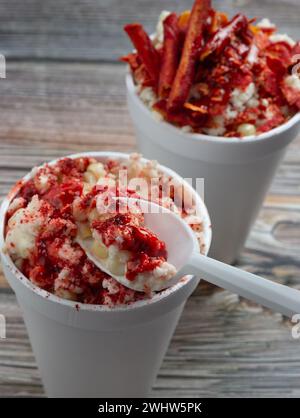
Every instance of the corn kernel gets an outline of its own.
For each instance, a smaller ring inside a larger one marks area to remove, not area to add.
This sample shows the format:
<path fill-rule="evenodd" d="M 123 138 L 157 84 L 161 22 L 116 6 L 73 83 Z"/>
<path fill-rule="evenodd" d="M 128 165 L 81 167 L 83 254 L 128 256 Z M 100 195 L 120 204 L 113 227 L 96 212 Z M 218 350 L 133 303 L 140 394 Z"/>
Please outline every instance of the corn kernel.
<path fill-rule="evenodd" d="M 123 250 L 119 250 L 118 254 L 117 255 L 118 259 L 122 264 L 127 263 L 128 259 L 129 261 L 130 255 L 131 255 L 129 251 Z"/>
<path fill-rule="evenodd" d="M 116 275 L 121 276 L 125 274 L 125 264 L 120 262 L 117 258 L 113 258 L 109 260 L 108 264 L 108 268 L 110 272 L 114 275 Z"/>
<path fill-rule="evenodd" d="M 76 221 L 80 221 L 78 222 L 84 221 L 88 218 L 87 217 L 86 211 L 83 210 L 81 206 L 81 202 L 80 198 L 76 198 L 73 203 L 72 209 L 73 215 Z"/>
<path fill-rule="evenodd" d="M 82 239 L 90 238 L 92 235 L 92 233 L 90 227 L 85 223 L 79 223 L 77 224 L 79 237 Z"/>
<path fill-rule="evenodd" d="M 97 209 L 94 209 L 90 211 L 88 215 L 88 219 L 90 223 L 91 221 L 91 223 L 100 217 L 99 216 Z"/>
<path fill-rule="evenodd" d="M 58 288 L 55 292 L 55 295 L 64 299 L 75 301 L 77 300 L 77 295 L 75 293 L 68 290 L 62 288 Z"/>
<path fill-rule="evenodd" d="M 84 195 L 88 193 L 92 190 L 93 186 L 94 185 L 84 182 L 83 183 L 83 193 Z"/>
<path fill-rule="evenodd" d="M 106 172 L 104 168 L 103 164 L 98 162 L 99 163 L 92 163 L 88 166 L 87 171 L 92 173 L 95 177 L 97 180 L 102 177 L 105 176 Z"/>
<path fill-rule="evenodd" d="M 103 177 L 101 178 L 97 181 L 97 185 L 99 185 L 111 187 L 115 187 L 116 183 L 116 182 L 113 178 L 107 177 Z"/>
<path fill-rule="evenodd" d="M 256 135 L 256 127 L 254 125 L 245 123 L 246 124 L 242 124 L 238 126 L 237 132 L 241 134 L 241 136 L 245 137 L 246 136 L 251 136 Z"/>
<path fill-rule="evenodd" d="M 94 185 L 95 185 L 97 180 L 93 173 L 92 173 L 88 171 L 86 171 L 83 175 L 83 180 L 88 183 Z"/>
<path fill-rule="evenodd" d="M 108 250 L 106 246 L 102 243 L 96 240 L 93 243 L 92 248 L 92 252 L 93 254 L 96 258 L 105 259 L 108 257 Z"/>

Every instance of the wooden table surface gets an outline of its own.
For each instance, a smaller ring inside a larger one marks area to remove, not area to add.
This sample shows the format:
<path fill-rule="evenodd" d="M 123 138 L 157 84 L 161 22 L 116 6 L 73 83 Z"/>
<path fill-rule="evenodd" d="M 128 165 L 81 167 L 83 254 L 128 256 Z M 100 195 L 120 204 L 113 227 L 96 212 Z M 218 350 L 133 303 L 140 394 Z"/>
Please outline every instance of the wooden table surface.
<path fill-rule="evenodd" d="M 129 44 L 121 30 L 123 23 L 137 20 L 143 22 L 149 31 L 153 30 L 157 16 L 162 7 L 168 10 L 183 10 L 192 4 L 187 0 L 60 0 L 0 0 L 0 52 L 7 57 L 7 78 L 0 81 L 0 198 L 4 196 L 12 184 L 36 164 L 77 151 L 98 150 L 131 151 L 135 149 L 135 140 L 125 101 L 124 68 L 117 60 L 118 56 L 129 50 Z M 282 317 L 240 300 L 236 296 L 223 291 L 213 292 L 202 285 L 189 300 L 163 364 L 153 391 L 153 396 L 192 396 L 300 397 L 300 340 L 292 340 L 290 326 Z M 290 147 L 273 183 L 264 205 L 239 260 L 240 267 L 276 281 L 300 288 L 300 137 Z M 0 341 L 0 396 L 43 396 L 43 390 L 20 311 L 13 293 L 0 274 L 0 313 L 7 317 L 7 339 Z M 299 23 L 300 9 L 299 0 L 219 0 L 214 3 L 232 14 L 239 10 L 246 11 L 251 16 L 267 16 L 279 24 L 283 31 L 300 39 Z"/>

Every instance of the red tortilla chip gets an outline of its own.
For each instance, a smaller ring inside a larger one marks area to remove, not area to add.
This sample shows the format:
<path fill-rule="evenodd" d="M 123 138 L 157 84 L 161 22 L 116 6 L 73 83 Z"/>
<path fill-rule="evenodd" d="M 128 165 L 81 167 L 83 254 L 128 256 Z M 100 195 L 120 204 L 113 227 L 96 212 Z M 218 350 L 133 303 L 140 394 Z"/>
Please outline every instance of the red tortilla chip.
<path fill-rule="evenodd" d="M 244 15 L 238 14 L 224 27 L 220 28 L 212 37 L 207 43 L 201 52 L 200 59 L 203 60 L 210 54 L 215 53 L 219 55 L 230 42 L 233 35 L 244 30 L 248 27 L 248 20 Z"/>

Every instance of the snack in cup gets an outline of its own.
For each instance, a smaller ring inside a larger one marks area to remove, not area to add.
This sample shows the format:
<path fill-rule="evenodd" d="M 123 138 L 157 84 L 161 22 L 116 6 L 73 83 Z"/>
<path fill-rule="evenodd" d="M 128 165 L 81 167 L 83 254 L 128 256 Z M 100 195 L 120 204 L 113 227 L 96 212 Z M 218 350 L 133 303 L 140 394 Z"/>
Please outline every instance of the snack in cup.
<path fill-rule="evenodd" d="M 134 155 L 110 152 L 94 152 L 74 155 L 59 161 L 53 161 L 43 167 L 35 169 L 14 186 L 1 205 L 0 216 L 0 253 L 4 274 L 15 293 L 23 314 L 32 347 L 47 396 L 52 397 L 144 397 L 148 396 L 177 323 L 187 299 L 199 283 L 199 279 L 194 276 L 185 276 L 177 283 L 167 289 L 149 294 L 144 292 L 131 293 L 123 286 L 117 286 L 117 293 L 113 290 L 118 283 L 102 280 L 100 270 L 95 271 L 94 267 L 85 271 L 84 280 L 78 276 L 68 284 L 80 285 L 87 284 L 85 290 L 89 288 L 91 299 L 85 303 L 79 303 L 84 294 L 78 293 L 77 300 L 66 299 L 70 294 L 55 295 L 53 281 L 48 291 L 22 274 L 22 262 L 17 261 L 18 257 L 10 256 L 5 241 L 8 227 L 7 222 L 18 210 L 27 208 L 32 201 L 31 210 L 36 203 L 35 192 L 38 199 L 57 208 L 56 213 L 64 233 L 71 242 L 71 247 L 76 253 L 79 249 L 76 244 L 75 231 L 71 224 L 75 223 L 82 237 L 91 235 L 83 225 L 85 220 L 72 220 L 74 193 L 79 198 L 87 194 L 96 185 L 111 185 L 122 178 L 120 171 L 127 173 L 128 186 L 120 182 L 125 191 L 133 188 L 145 199 L 150 190 L 151 201 L 178 212 L 180 204 L 180 193 L 184 190 L 187 195 L 186 211 L 179 213 L 191 227 L 198 238 L 202 253 L 207 254 L 211 239 L 211 222 L 205 206 L 200 197 L 184 179 L 168 168 Z M 34 211 L 33 223 L 24 222 L 23 233 L 35 247 L 35 235 L 41 220 L 39 211 Z M 28 239 L 17 241 L 25 255 L 28 247 Z M 66 256 L 53 266 L 55 275 L 61 271 L 60 262 L 66 261 Z M 156 176 L 158 181 L 150 187 L 130 187 L 136 184 L 147 186 Z M 171 186 L 170 198 L 163 192 L 165 186 Z M 92 221 L 97 212 L 90 210 L 88 214 Z M 48 201 L 41 198 L 44 193 L 48 196 Z M 67 291 L 80 289 L 67 287 Z M 109 172 L 106 177 L 103 167 Z M 83 215 L 80 209 L 76 215 Z M 78 194 L 82 185 L 84 190 Z M 60 184 L 62 193 L 58 193 Z M 136 300 L 137 293 L 141 299 Z"/>
<path fill-rule="evenodd" d="M 21 185 L 20 190 L 9 206 L 7 213 L 5 242 L 7 251 L 15 264 L 30 281 L 45 290 L 63 298 L 83 303 L 113 306 L 132 303 L 152 296 L 156 283 L 168 280 L 176 274 L 176 268 L 168 262 L 168 256 L 165 244 L 151 231 L 145 227 L 143 213 L 136 208 L 127 209 L 115 198 L 120 197 L 130 197 L 148 199 L 175 211 L 188 222 L 198 238 L 200 247 L 203 252 L 202 220 L 195 215 L 195 206 L 191 201 L 188 207 L 178 207 L 181 184 L 173 182 L 172 178 L 162 173 L 155 162 L 143 163 L 139 154 L 133 154 L 126 162 L 110 159 L 104 163 L 88 157 L 71 159 L 64 158 L 51 165 L 46 164 L 40 168 L 34 169 L 32 178 Z M 103 262 L 112 275 L 124 275 L 130 281 L 143 282 L 143 292 L 134 291 L 120 283 L 108 274 L 100 270 L 87 256 L 80 244 L 80 240 L 93 240 L 92 249 L 93 255 Z M 136 191 L 132 185 L 138 180 L 144 182 L 144 187 Z M 125 174 L 129 182 L 127 186 L 122 183 Z M 159 183 L 152 185 L 155 177 Z M 164 190 L 170 194 L 165 195 Z"/>
<path fill-rule="evenodd" d="M 136 50 L 121 59 L 129 64 L 139 97 L 152 112 L 154 117 L 172 124 L 188 132 L 224 137 L 244 137 L 260 135 L 282 125 L 300 111 L 300 82 L 299 75 L 295 70 L 300 51 L 300 42 L 295 41 L 287 35 L 278 33 L 276 26 L 266 19 L 258 23 L 242 14 L 238 14 L 232 18 L 212 7 L 210 0 L 195 0 L 192 10 L 179 14 L 167 12 L 162 12 L 155 34 L 151 39 L 139 23 L 129 24 L 124 27 Z"/>

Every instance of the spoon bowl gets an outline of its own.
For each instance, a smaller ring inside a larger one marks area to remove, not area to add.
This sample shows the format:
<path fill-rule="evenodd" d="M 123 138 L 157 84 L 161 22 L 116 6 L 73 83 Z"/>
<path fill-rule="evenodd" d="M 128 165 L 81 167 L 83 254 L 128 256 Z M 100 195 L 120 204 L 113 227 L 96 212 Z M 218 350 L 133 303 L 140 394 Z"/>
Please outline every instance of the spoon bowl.
<path fill-rule="evenodd" d="M 233 292 L 289 317 L 300 313 L 300 291 L 279 284 L 207 257 L 200 254 L 197 240 L 191 229 L 183 219 L 175 213 L 152 202 L 130 198 L 117 198 L 126 202 L 129 209 L 137 206 L 144 215 L 145 226 L 157 235 L 159 239 L 165 242 L 168 254 L 168 262 L 175 266 L 177 273 L 168 280 L 162 281 L 153 286 L 152 290 L 157 291 L 170 287 L 177 283 L 183 276 L 192 274 L 202 278 L 211 283 Z M 86 251 L 87 255 L 98 266 L 124 285 L 135 290 L 143 291 L 141 284 L 134 281 L 130 281 L 124 276 L 114 276 L 96 259 L 90 253 L 84 243 L 79 242 Z"/>
<path fill-rule="evenodd" d="M 177 271 L 182 269 L 186 263 L 194 249 L 198 245 L 197 240 L 190 227 L 184 222 L 178 222 L 179 216 L 173 212 L 155 203 L 140 199 L 119 197 L 115 199 L 126 204 L 129 211 L 132 212 L 138 211 L 144 214 L 145 227 L 155 233 L 161 239 L 165 242 L 168 254 L 168 262 L 175 267 Z M 144 280 L 128 280 L 125 275 L 116 275 L 111 272 L 105 259 L 101 259 L 95 256 L 92 251 L 93 239 L 83 239 L 77 238 L 77 241 L 84 250 L 88 258 L 103 271 L 108 274 L 121 284 L 133 290 L 143 292 L 148 284 L 149 279 L 148 277 Z M 169 279 L 156 280 L 151 283 L 151 291 L 160 291 L 177 284 L 182 277 L 176 274 L 175 276 Z"/>

